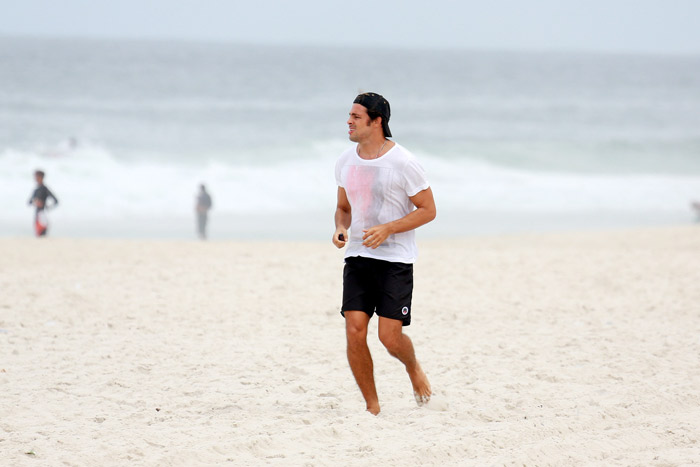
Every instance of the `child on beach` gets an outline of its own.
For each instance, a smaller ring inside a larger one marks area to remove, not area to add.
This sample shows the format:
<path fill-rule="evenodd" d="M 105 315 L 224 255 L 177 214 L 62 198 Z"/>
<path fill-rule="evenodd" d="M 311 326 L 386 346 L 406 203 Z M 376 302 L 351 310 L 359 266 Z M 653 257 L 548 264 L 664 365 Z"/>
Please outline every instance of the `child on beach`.
<path fill-rule="evenodd" d="M 37 183 L 37 186 L 29 200 L 29 205 L 34 205 L 36 209 L 34 223 L 36 236 L 39 237 L 46 236 L 48 229 L 48 220 L 45 211 L 50 205 L 47 205 L 47 201 L 50 197 L 53 201 L 50 207 L 56 206 L 58 204 L 58 200 L 43 182 L 45 174 L 40 170 L 36 170 L 34 176 Z"/>

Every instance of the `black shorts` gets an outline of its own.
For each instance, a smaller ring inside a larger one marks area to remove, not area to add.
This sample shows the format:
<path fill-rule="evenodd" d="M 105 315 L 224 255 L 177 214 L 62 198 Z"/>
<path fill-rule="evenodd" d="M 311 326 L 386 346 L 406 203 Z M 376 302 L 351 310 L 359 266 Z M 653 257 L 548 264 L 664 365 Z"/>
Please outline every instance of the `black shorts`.
<path fill-rule="evenodd" d="M 362 257 L 347 257 L 345 261 L 343 280 L 343 299 L 341 314 L 345 316 L 344 311 L 363 311 L 371 317 L 375 312 L 382 317 L 401 320 L 403 326 L 409 326 L 411 319 L 411 305 L 413 285 L 413 265 Z"/>

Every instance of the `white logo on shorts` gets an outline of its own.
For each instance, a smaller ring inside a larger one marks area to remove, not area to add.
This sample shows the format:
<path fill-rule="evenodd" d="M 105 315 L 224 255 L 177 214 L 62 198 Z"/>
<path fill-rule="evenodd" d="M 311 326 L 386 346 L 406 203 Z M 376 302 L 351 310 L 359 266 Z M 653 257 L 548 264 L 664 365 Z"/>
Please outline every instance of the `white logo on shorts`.
<path fill-rule="evenodd" d="M 401 311 L 404 316 L 408 314 L 409 310 L 409 308 L 404 306 Z"/>

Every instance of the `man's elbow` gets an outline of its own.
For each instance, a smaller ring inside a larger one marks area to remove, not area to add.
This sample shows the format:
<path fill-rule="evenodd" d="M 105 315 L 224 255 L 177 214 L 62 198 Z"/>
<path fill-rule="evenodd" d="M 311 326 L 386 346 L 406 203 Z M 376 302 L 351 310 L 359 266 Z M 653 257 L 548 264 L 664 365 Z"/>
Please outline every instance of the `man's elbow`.
<path fill-rule="evenodd" d="M 425 215 L 426 223 L 431 222 L 436 218 L 437 214 L 435 205 L 426 208 L 425 211 Z"/>

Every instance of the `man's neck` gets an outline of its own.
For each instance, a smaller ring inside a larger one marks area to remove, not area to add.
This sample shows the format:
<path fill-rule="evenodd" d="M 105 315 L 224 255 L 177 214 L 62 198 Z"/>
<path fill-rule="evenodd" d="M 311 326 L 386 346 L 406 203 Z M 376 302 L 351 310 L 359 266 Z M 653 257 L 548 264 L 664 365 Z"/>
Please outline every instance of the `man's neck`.
<path fill-rule="evenodd" d="M 383 137 L 373 138 L 369 140 L 358 143 L 357 150 L 358 155 L 364 159 L 376 159 L 386 153 L 395 143 Z"/>

